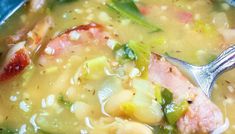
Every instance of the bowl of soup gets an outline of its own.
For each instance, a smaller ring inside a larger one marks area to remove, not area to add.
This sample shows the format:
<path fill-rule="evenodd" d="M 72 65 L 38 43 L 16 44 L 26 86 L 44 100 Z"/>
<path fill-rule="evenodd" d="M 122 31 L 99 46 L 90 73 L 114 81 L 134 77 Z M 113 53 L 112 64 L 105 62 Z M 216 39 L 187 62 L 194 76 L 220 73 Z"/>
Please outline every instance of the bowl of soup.
<path fill-rule="evenodd" d="M 232 70 L 224 74 L 215 82 L 211 99 L 207 97 L 200 88 L 195 85 L 174 66 L 158 55 L 168 55 L 188 62 L 195 65 L 205 65 L 214 60 L 221 52 L 235 43 L 235 8 L 223 0 L 84 0 L 29 0 L 4 23 L 0 27 L 0 134 L 96 134 L 178 134 L 207 133 L 218 134 L 222 133 L 231 134 L 235 132 L 235 118 L 234 113 L 235 99 L 235 71 Z"/>

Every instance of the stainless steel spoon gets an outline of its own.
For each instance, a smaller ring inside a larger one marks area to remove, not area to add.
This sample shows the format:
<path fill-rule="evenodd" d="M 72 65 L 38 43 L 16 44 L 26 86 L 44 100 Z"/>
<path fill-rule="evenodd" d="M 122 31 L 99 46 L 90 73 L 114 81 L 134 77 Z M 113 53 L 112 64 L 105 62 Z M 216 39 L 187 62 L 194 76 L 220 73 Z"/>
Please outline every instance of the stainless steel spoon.
<path fill-rule="evenodd" d="M 22 5 L 26 3 L 27 0 L 1 0 L 0 5 L 0 25 L 1 25 L 13 14 L 21 7 L 22 7 Z"/>
<path fill-rule="evenodd" d="M 226 2 L 230 5 L 235 7 L 235 0 L 226 0 Z"/>
<path fill-rule="evenodd" d="M 171 57 L 167 56 L 163 56 L 165 59 L 177 67 L 187 76 L 189 76 L 190 79 L 191 77 L 192 82 L 201 88 L 205 94 L 209 97 L 211 96 L 211 91 L 212 93 L 213 86 L 217 77 L 226 71 L 230 70 L 235 67 L 235 44 L 224 51 L 213 61 L 207 65 L 201 66 L 195 66 L 187 63 L 181 60 Z"/>

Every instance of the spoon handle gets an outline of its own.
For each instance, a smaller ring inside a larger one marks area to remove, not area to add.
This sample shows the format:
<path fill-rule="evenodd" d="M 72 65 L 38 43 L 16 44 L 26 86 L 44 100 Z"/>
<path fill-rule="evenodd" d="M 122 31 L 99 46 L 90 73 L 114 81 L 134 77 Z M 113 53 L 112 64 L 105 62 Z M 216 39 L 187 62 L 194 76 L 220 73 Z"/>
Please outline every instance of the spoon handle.
<path fill-rule="evenodd" d="M 211 75 L 209 76 L 214 78 L 214 81 L 218 76 L 224 72 L 229 70 L 235 67 L 235 45 L 234 45 L 230 47 L 218 56 L 218 58 L 214 60 L 214 61 L 207 65 L 208 73 Z"/>

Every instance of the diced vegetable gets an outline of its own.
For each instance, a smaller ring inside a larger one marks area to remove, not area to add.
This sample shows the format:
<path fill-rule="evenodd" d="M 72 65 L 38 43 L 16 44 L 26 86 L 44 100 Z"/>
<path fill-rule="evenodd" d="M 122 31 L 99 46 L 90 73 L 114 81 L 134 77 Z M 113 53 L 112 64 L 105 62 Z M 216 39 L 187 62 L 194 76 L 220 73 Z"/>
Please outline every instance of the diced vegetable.
<path fill-rule="evenodd" d="M 81 74 L 81 79 L 86 79 L 93 80 L 101 78 L 105 76 L 105 69 L 109 69 L 109 65 L 108 60 L 105 56 L 101 56 L 93 59 L 91 59 L 85 62 L 81 68 L 80 72 Z"/>
<path fill-rule="evenodd" d="M 59 94 L 58 100 L 57 100 L 59 104 L 63 105 L 64 106 L 69 109 L 70 109 L 73 104 L 73 103 L 65 99 L 65 97 L 61 94 L 60 96 Z"/>
<path fill-rule="evenodd" d="M 112 9 L 113 9 L 118 12 L 122 15 L 130 19 L 135 22 L 148 28 L 152 30 L 150 31 L 161 31 L 161 29 L 154 25 L 153 25 L 147 21 L 146 20 L 142 14 L 140 12 L 133 0 L 111 0 L 111 2 L 107 5 Z"/>
<path fill-rule="evenodd" d="M 162 92 L 162 103 L 163 107 L 164 107 L 169 104 L 172 103 L 173 99 L 173 95 L 168 89 L 164 89 Z"/>
<path fill-rule="evenodd" d="M 115 50 L 116 58 L 120 61 L 118 62 L 125 63 L 127 61 L 135 61 L 138 68 L 141 71 L 143 79 L 148 77 L 148 67 L 150 63 L 150 57 L 151 53 L 150 48 L 148 45 L 146 45 L 132 41 L 130 41 L 130 42 L 117 48 L 118 49 L 113 49 Z"/>
<path fill-rule="evenodd" d="M 167 105 L 166 106 L 164 109 L 164 113 L 167 119 L 167 120 L 171 125 L 176 123 L 177 120 L 182 116 L 184 115 L 187 110 L 189 105 L 187 101 L 184 101 L 178 105 L 174 103 L 171 103 Z"/>
<path fill-rule="evenodd" d="M 128 44 L 128 45 L 134 52 L 137 56 L 136 64 L 139 69 L 142 73 L 142 77 L 144 78 L 148 78 L 148 67 L 150 63 L 150 57 L 151 53 L 150 49 L 148 45 L 141 44 L 133 41 L 130 41 Z"/>
<path fill-rule="evenodd" d="M 155 85 L 155 96 L 160 104 L 162 105 L 162 108 L 164 112 L 164 114 L 167 120 L 170 125 L 174 125 L 179 118 L 187 111 L 189 105 L 187 101 L 184 101 L 179 104 L 177 104 L 173 102 L 173 95 L 171 91 L 165 88 L 161 93 L 161 88 L 158 84 L 156 87 Z M 168 132 L 168 130 L 162 129 L 162 128 L 158 131 L 162 131 L 164 130 L 164 132 Z"/>
<path fill-rule="evenodd" d="M 161 86 L 160 85 L 156 85 L 154 89 L 155 89 L 155 97 L 156 99 L 159 103 L 160 104 L 162 105 L 163 103 L 161 92 Z"/>
<path fill-rule="evenodd" d="M 137 60 L 137 56 L 134 52 L 128 45 L 129 44 L 126 44 L 122 46 L 116 51 L 116 56 L 118 60 L 119 58 L 119 61 L 123 62 L 123 58 L 125 60 L 133 60 L 131 61 L 136 60 Z"/>

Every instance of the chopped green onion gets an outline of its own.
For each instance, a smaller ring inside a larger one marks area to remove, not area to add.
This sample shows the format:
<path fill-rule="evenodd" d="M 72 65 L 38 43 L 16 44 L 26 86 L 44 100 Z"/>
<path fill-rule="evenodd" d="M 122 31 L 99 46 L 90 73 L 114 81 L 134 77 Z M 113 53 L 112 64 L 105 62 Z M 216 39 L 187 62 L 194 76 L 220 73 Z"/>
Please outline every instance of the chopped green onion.
<path fill-rule="evenodd" d="M 162 104 L 164 107 L 169 104 L 172 103 L 173 99 L 173 95 L 171 91 L 168 91 L 170 90 L 165 88 L 162 92 Z"/>
<path fill-rule="evenodd" d="M 164 109 L 164 113 L 166 117 L 168 122 L 171 124 L 175 124 L 181 116 L 183 116 L 187 110 L 189 105 L 187 101 L 184 101 L 182 102 L 178 105 L 174 103 L 171 103 L 167 105 L 166 106 Z"/>
<path fill-rule="evenodd" d="M 119 61 L 123 62 L 123 60 L 131 60 L 132 61 L 137 60 L 137 56 L 134 52 L 128 45 L 129 44 L 126 44 L 124 45 L 115 52 L 116 53 L 116 57 Z"/>
<path fill-rule="evenodd" d="M 141 44 L 133 41 L 130 41 L 130 42 L 124 45 L 123 45 L 117 49 L 115 49 L 116 51 L 115 50 L 116 58 L 120 61 L 118 62 L 125 63 L 127 61 L 135 61 L 136 64 L 138 68 L 142 73 L 142 77 L 147 78 L 148 76 L 148 67 L 150 63 L 150 57 L 151 53 L 150 48 L 148 45 Z"/>
<path fill-rule="evenodd" d="M 142 73 L 142 77 L 147 78 L 148 78 L 148 67 L 150 63 L 150 58 L 151 54 L 150 47 L 147 45 L 146 45 L 132 41 L 131 40 L 128 44 L 128 45 L 134 52 L 137 56 L 136 64 L 139 69 Z"/>
<path fill-rule="evenodd" d="M 161 31 L 161 29 L 154 25 L 153 25 L 147 21 L 146 21 L 145 17 L 141 14 L 138 8 L 134 2 L 133 0 L 111 0 L 111 1 L 108 5 L 110 8 L 120 13 L 121 15 L 126 17 L 137 23 L 146 27 L 150 29 L 152 30 L 150 31 L 154 31 L 156 32 Z"/>

